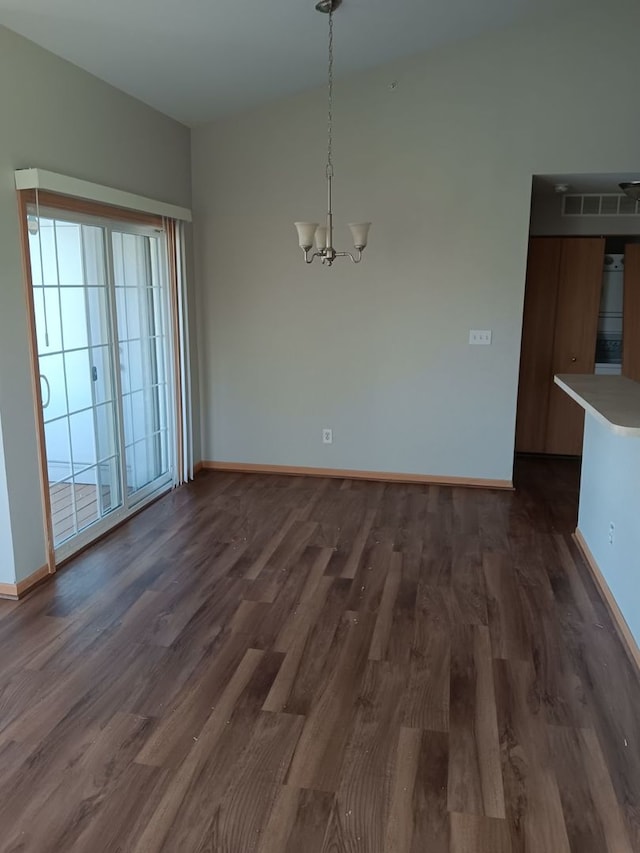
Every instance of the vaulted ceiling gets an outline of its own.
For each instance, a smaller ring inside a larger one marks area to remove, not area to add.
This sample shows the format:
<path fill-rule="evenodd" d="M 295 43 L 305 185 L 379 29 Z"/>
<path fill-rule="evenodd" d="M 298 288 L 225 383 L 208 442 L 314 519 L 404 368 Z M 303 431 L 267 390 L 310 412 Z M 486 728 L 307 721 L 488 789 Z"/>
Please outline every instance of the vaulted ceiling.
<path fill-rule="evenodd" d="M 313 0 L 75 0 L 0 0 L 0 23 L 167 114 L 192 125 L 322 84 L 326 73 L 326 17 L 315 11 Z M 531 11 L 555 7 L 570 0 L 346 0 L 336 15 L 336 75 L 364 69 L 401 57 L 417 53 L 508 24 Z"/>

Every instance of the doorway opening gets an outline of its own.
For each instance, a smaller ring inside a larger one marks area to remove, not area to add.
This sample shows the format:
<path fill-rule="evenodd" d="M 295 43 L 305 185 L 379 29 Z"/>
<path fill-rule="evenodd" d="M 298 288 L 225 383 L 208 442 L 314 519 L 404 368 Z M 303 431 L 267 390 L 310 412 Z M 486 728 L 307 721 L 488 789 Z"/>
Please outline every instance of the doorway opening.
<path fill-rule="evenodd" d="M 625 180 L 635 180 L 638 176 L 626 174 L 590 175 L 542 175 L 533 177 L 530 234 L 522 338 L 516 432 L 516 453 L 581 457 L 584 426 L 584 410 L 556 386 L 553 377 L 559 374 L 620 374 L 631 376 L 640 368 L 640 339 L 637 333 L 640 304 L 640 203 L 626 196 L 618 185 Z"/>

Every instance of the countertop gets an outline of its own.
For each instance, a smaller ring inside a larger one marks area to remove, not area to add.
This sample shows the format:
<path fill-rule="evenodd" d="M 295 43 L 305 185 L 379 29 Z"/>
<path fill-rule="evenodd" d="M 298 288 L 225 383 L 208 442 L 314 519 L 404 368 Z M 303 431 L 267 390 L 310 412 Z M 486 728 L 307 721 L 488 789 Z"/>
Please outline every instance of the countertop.
<path fill-rule="evenodd" d="M 569 374 L 555 375 L 555 383 L 590 414 L 607 425 L 617 434 L 628 436 L 640 436 L 640 383 L 622 376 Z"/>

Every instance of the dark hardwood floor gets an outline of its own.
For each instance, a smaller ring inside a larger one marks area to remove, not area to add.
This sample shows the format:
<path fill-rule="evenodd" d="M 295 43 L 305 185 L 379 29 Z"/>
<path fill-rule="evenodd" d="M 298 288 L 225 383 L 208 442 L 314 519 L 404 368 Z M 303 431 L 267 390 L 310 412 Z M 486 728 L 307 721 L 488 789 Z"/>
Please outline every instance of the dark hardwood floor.
<path fill-rule="evenodd" d="M 0 850 L 27 853 L 130 851 L 190 853 L 627 853 L 640 850 L 640 685 L 569 534 L 575 528 L 578 469 L 572 462 L 521 460 L 515 493 L 333 480 L 208 473 L 166 497 L 77 559 L 22 603 L 0 602 Z"/>

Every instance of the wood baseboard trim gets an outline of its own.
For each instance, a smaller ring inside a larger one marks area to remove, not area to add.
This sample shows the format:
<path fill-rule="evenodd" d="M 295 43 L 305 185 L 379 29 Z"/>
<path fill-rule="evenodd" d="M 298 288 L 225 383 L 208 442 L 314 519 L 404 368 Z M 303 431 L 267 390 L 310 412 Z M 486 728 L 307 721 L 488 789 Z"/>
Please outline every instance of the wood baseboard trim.
<path fill-rule="evenodd" d="M 0 584 L 0 598 L 12 600 L 19 600 L 25 596 L 38 585 L 52 575 L 48 565 L 44 565 L 29 576 L 15 584 Z"/>
<path fill-rule="evenodd" d="M 353 479 L 411 484 L 421 484 L 507 490 L 513 490 L 513 483 L 508 480 L 480 479 L 432 475 L 338 469 L 246 463 L 224 462 L 206 460 L 201 463 L 203 469 L 228 472 L 298 476 L 310 476 L 324 478 Z"/>
<path fill-rule="evenodd" d="M 17 588 L 17 584 L 0 583 L 0 599 L 13 600 L 18 600 Z"/>
<path fill-rule="evenodd" d="M 25 579 L 17 583 L 17 592 L 18 598 L 22 598 L 39 584 L 47 579 L 55 573 L 50 572 L 48 565 L 44 565 Z"/>
<path fill-rule="evenodd" d="M 204 466 L 202 460 L 194 465 L 193 471 L 195 477 L 198 474 L 202 471 Z"/>
<path fill-rule="evenodd" d="M 618 604 L 609 587 L 604 576 L 581 531 L 576 528 L 573 538 L 585 561 L 591 573 L 600 594 L 610 615 L 622 643 L 632 663 L 637 669 L 640 675 L 640 649 L 620 609 Z"/>

